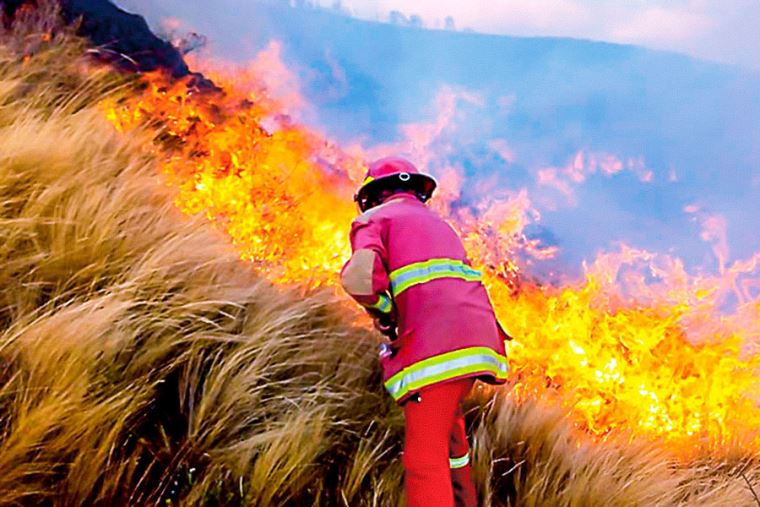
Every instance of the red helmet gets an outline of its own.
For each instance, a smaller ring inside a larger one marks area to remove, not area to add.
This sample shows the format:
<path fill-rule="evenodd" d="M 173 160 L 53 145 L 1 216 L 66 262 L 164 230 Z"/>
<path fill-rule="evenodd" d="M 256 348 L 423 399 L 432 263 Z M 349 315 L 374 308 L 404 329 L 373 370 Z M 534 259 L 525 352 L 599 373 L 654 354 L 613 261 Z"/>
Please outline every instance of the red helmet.
<path fill-rule="evenodd" d="M 405 188 L 415 191 L 420 200 L 426 202 L 432 195 L 438 183 L 432 176 L 421 172 L 408 160 L 398 157 L 385 157 L 370 164 L 364 180 L 354 198 L 363 212 L 377 204 L 372 202 L 372 197 L 377 195 L 383 190 L 395 184 Z"/>

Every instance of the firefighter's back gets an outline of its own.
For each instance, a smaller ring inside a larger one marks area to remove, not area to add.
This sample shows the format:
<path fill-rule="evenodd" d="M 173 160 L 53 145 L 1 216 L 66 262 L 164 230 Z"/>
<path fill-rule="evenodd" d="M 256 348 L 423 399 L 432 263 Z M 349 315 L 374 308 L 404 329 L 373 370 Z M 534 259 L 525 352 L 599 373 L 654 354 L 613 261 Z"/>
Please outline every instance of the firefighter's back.
<path fill-rule="evenodd" d="M 381 221 L 387 253 L 387 266 L 391 283 L 391 289 L 398 315 L 399 334 L 403 345 L 410 344 L 416 355 L 434 355 L 444 351 L 482 345 L 492 348 L 501 348 L 497 324 L 479 272 L 471 267 L 460 239 L 454 229 L 435 212 L 411 195 L 404 194 L 389 201 L 378 210 L 375 219 Z"/>

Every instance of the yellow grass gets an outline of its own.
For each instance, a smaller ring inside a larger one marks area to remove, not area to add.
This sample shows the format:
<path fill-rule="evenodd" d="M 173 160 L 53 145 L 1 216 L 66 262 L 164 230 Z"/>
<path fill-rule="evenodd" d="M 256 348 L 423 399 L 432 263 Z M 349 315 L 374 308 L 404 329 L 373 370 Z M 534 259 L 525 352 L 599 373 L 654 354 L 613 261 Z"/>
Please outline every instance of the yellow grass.
<path fill-rule="evenodd" d="M 105 94 L 129 93 L 123 78 L 93 67 L 82 57 L 84 46 L 52 21 L 50 10 L 0 35 L 0 505 L 397 505 L 401 499 L 403 471 L 399 459 L 403 429 L 402 415 L 382 391 L 375 355 L 377 336 L 347 324 L 340 305 L 325 294 L 271 286 L 238 258 L 226 241 L 199 220 L 189 220 L 173 207 L 171 194 L 158 178 L 155 162 L 144 152 L 145 139 L 116 134 L 95 106 Z M 478 390 L 472 395 L 468 418 L 474 437 L 475 475 L 485 505 L 565 506 L 612 505 L 755 505 L 741 471 L 751 483 L 758 479 L 757 467 L 745 460 L 707 457 L 698 463 L 678 463 L 652 442 L 592 442 L 578 435 L 548 401 L 515 406 L 504 391 Z"/>

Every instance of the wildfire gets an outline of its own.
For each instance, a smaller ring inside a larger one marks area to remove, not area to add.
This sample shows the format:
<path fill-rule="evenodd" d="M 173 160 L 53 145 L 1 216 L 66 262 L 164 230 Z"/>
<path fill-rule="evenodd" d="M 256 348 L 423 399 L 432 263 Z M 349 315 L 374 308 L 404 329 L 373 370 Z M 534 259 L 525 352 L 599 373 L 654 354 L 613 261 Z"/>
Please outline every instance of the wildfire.
<path fill-rule="evenodd" d="M 314 286 L 331 284 L 350 250 L 344 226 L 356 215 L 351 199 L 353 184 L 347 176 L 362 171 L 361 162 L 344 154 L 320 137 L 291 123 L 289 118 L 278 114 L 279 104 L 263 93 L 240 93 L 232 86 L 221 92 L 192 95 L 183 81 L 171 83 L 160 75 L 148 77 L 144 93 L 121 102 L 105 104 L 108 117 L 119 130 L 129 130 L 141 125 L 147 125 L 158 133 L 156 141 L 165 154 L 163 172 L 168 183 L 178 188 L 177 207 L 189 214 L 205 213 L 209 220 L 228 233 L 243 259 L 255 262 L 262 271 L 277 282 L 306 282 Z"/>
<path fill-rule="evenodd" d="M 583 281 L 561 287 L 542 286 L 520 279 L 514 255 L 522 251 L 535 258 L 553 254 L 521 235 L 528 203 L 525 191 L 475 209 L 460 207 L 440 198 L 437 206 L 461 232 L 473 261 L 486 272 L 486 283 L 500 319 L 515 337 L 508 349 L 513 383 L 511 397 L 555 397 L 580 428 L 600 437 L 628 432 L 663 439 L 685 453 L 733 444 L 752 452 L 760 449 L 760 384 L 758 378 L 760 355 L 753 346 L 760 333 L 760 298 L 751 296 L 760 257 L 725 267 L 719 277 L 689 276 L 677 259 L 661 258 L 623 246 L 618 253 L 602 255 L 588 267 Z M 150 75 L 142 91 L 124 99 L 104 104 L 105 112 L 118 130 L 129 130 L 141 125 L 156 131 L 154 149 L 162 159 L 166 181 L 178 189 L 176 205 L 187 214 L 203 214 L 230 237 L 244 259 L 252 261 L 274 282 L 334 287 L 338 270 L 349 254 L 347 229 L 356 212 L 350 197 L 365 168 L 361 157 L 349 155 L 317 134 L 292 122 L 262 86 L 249 86 L 247 92 L 221 75 L 212 76 L 217 83 L 224 83 L 224 92 L 190 93 L 185 83 Z M 733 310 L 724 307 L 733 298 Z"/>

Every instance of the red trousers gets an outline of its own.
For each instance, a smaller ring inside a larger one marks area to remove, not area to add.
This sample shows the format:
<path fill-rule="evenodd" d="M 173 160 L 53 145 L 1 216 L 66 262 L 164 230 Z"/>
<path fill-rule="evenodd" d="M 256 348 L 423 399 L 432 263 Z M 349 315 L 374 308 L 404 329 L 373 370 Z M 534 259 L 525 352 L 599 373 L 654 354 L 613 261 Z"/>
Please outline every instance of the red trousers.
<path fill-rule="evenodd" d="M 472 387 L 474 379 L 465 379 L 431 386 L 420 391 L 420 401 L 410 400 L 403 405 L 406 427 L 403 461 L 405 469 L 405 491 L 407 507 L 477 507 L 477 496 L 471 476 L 471 467 L 469 463 L 469 446 L 467 441 L 461 403 Z"/>

